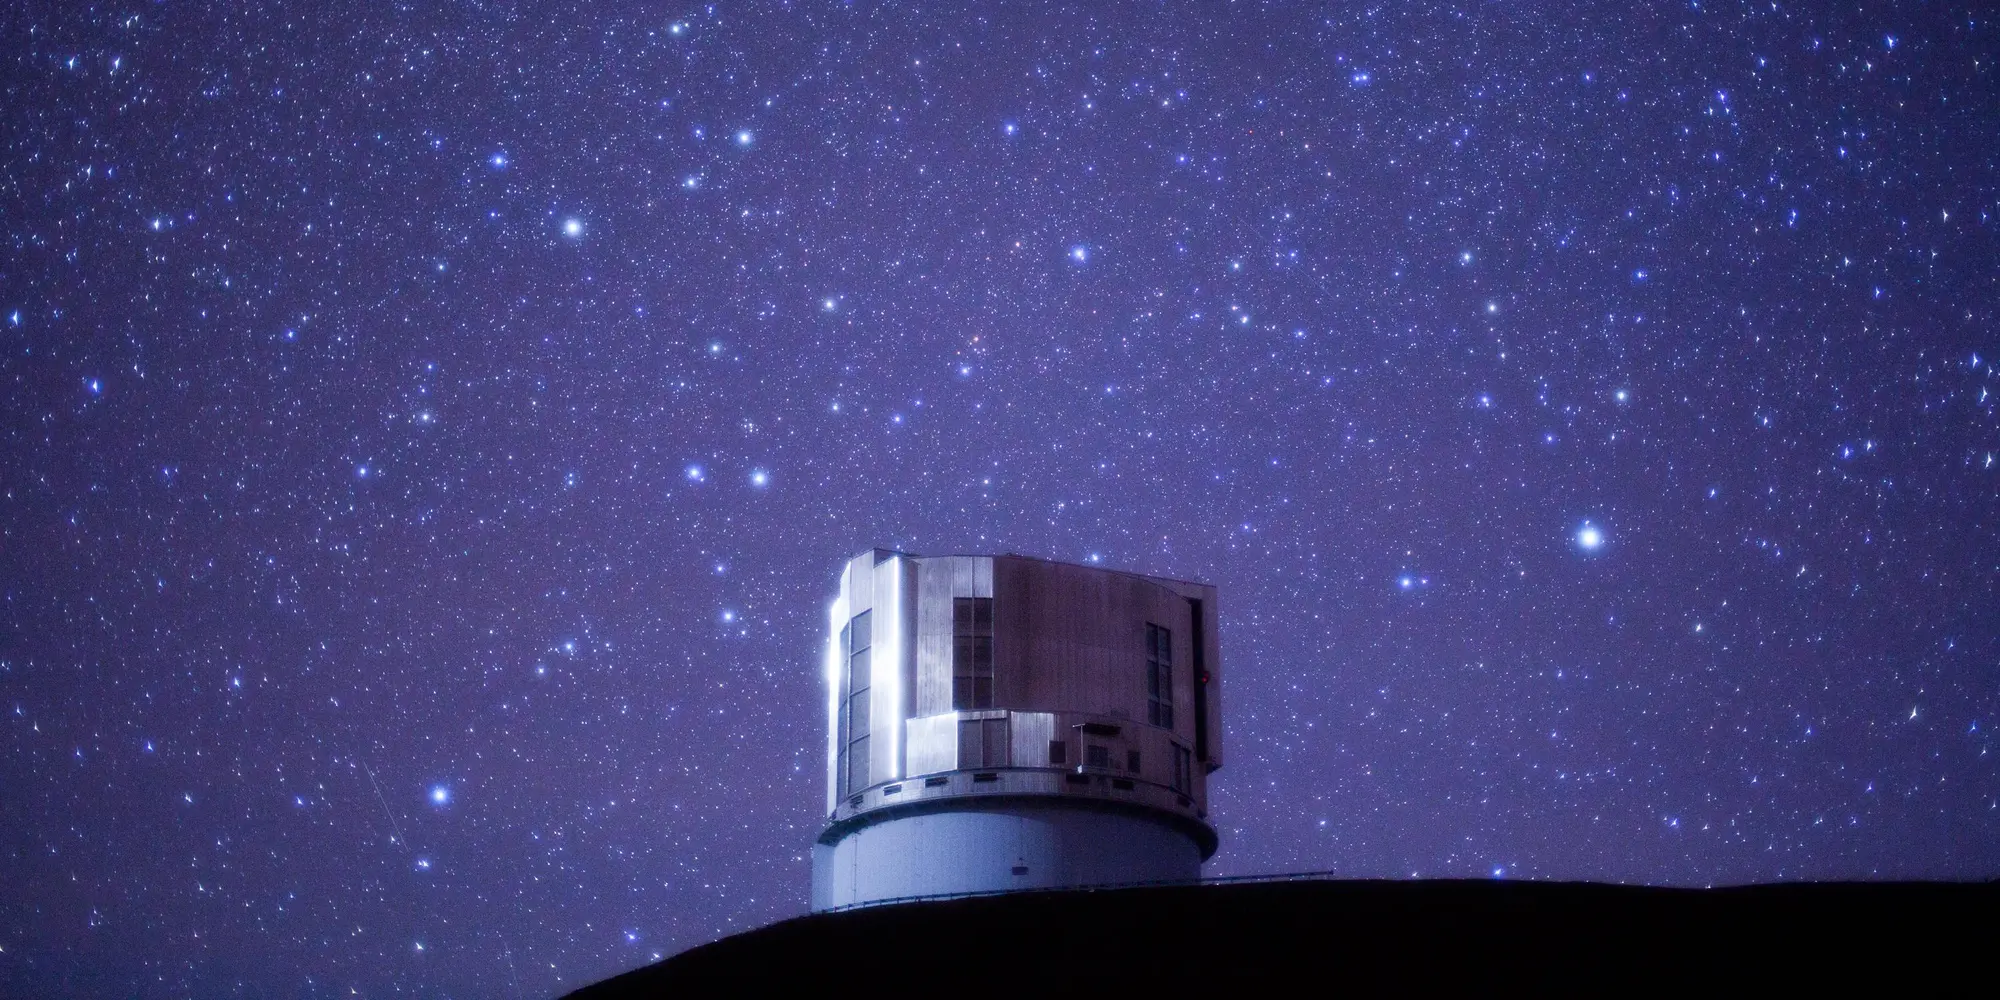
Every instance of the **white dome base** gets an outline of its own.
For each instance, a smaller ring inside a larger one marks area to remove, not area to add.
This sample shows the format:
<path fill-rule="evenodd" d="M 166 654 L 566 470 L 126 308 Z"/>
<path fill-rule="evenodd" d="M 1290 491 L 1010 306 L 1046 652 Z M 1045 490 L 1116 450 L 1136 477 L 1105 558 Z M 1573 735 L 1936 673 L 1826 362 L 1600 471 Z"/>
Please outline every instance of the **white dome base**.
<path fill-rule="evenodd" d="M 842 832 L 828 831 L 838 839 L 814 845 L 813 911 L 909 898 L 1146 882 L 1184 882 L 1199 878 L 1204 851 L 1192 834 L 1166 817 L 1156 818 L 1140 810 L 1110 810 L 1060 802 L 1012 801 L 987 805 L 960 801 L 945 809 L 882 817 Z"/>

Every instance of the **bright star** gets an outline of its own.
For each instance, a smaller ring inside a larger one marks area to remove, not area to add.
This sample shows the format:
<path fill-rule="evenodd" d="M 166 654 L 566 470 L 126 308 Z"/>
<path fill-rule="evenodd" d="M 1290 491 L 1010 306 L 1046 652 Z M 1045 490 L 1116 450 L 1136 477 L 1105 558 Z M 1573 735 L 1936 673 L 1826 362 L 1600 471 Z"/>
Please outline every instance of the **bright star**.
<path fill-rule="evenodd" d="M 564 221 L 562 227 L 563 233 L 568 237 L 573 239 L 578 238 L 584 233 L 584 224 L 579 218 L 569 218 Z"/>
<path fill-rule="evenodd" d="M 735 135 L 735 142 L 740 146 L 748 147 L 754 142 L 754 134 L 748 130 L 740 130 Z"/>
<path fill-rule="evenodd" d="M 750 474 L 750 482 L 755 487 L 761 488 L 767 486 L 770 479 L 770 475 L 766 470 L 760 469 L 754 469 Z"/>
<path fill-rule="evenodd" d="M 697 483 L 705 481 L 705 470 L 698 464 L 691 464 L 685 468 L 685 475 L 689 480 Z"/>
<path fill-rule="evenodd" d="M 1069 251 L 1069 255 L 1072 260 L 1079 264 L 1086 263 L 1089 257 L 1089 250 L 1087 246 L 1081 245 L 1075 245 Z"/>
<path fill-rule="evenodd" d="M 433 805 L 442 806 L 450 803 L 452 796 L 449 786 L 442 784 L 431 786 L 429 793 L 429 798 Z"/>
<path fill-rule="evenodd" d="M 1599 549 L 1605 544 L 1605 537 L 1603 531 L 1592 523 L 1586 521 L 1576 532 L 1575 539 L 1578 546 L 1585 551 L 1594 551 Z"/>

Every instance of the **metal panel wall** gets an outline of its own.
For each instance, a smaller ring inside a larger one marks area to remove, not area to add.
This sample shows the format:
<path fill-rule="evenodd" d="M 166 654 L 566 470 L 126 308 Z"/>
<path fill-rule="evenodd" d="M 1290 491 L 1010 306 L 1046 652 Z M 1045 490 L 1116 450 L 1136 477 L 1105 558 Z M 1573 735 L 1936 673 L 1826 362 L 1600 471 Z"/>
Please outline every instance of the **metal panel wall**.
<path fill-rule="evenodd" d="M 1197 815 L 1205 816 L 1207 773 L 1221 764 L 1219 635 L 1215 588 L 1200 584 L 1016 556 L 915 556 L 877 549 L 851 559 L 842 570 L 840 596 L 830 609 L 827 645 L 829 812 L 870 807 L 845 805 L 837 771 L 839 695 L 847 688 L 848 650 L 839 647 L 841 630 L 856 615 L 873 611 L 869 784 L 956 770 L 959 714 L 952 709 L 953 598 L 994 598 L 995 707 L 1010 711 L 1008 758 L 1015 767 L 1048 767 L 1049 741 L 1072 740 L 1072 726 L 1094 721 L 1120 725 L 1126 731 L 1111 741 L 1121 756 L 1114 772 L 1125 773 L 1124 750 L 1139 749 L 1142 764 L 1136 777 L 1162 785 L 1173 780 L 1174 745 L 1206 749 L 1187 790 Z M 1166 731 L 1149 725 L 1145 628 L 1150 622 L 1172 632 L 1173 725 Z M 1080 763 L 1084 746 L 1075 742 L 1063 767 Z M 1205 741 L 1198 738 L 1196 720 L 1203 716 Z M 1197 678 L 1204 669 L 1211 680 L 1204 688 Z"/>
<path fill-rule="evenodd" d="M 956 766 L 958 713 L 948 712 L 940 714 L 909 719 L 906 725 L 908 774 L 913 776 L 953 770 Z"/>
<path fill-rule="evenodd" d="M 951 711 L 951 667 L 953 559 L 927 558 L 918 560 L 917 655 L 915 666 L 915 697 L 912 709 L 913 715 L 926 716 Z"/>
<path fill-rule="evenodd" d="M 1012 712 L 1011 717 L 1011 760 L 1015 766 L 1047 766 L 1049 762 L 1049 743 L 1056 738 L 1055 715 L 1050 713 Z"/>

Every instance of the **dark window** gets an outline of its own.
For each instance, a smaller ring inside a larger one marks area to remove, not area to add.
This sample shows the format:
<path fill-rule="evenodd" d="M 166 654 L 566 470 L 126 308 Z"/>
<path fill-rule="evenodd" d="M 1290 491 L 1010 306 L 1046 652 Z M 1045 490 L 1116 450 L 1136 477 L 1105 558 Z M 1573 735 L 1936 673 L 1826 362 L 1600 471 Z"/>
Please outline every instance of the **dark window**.
<path fill-rule="evenodd" d="M 953 707 L 961 711 L 994 708 L 993 618 L 993 600 L 989 598 L 953 598 Z"/>
<path fill-rule="evenodd" d="M 844 700 L 841 775 L 849 792 L 857 792 L 867 787 L 870 777 L 868 748 L 871 729 L 872 651 L 871 612 L 863 612 L 852 619 L 846 631 L 848 642 L 848 691 Z"/>
<path fill-rule="evenodd" d="M 849 785 L 850 790 L 857 792 L 866 788 L 869 782 L 869 737 L 863 736 L 853 741 L 850 746 L 849 757 L 850 770 Z"/>
<path fill-rule="evenodd" d="M 1141 770 L 1140 764 L 1141 760 L 1140 753 L 1137 749 L 1128 750 L 1126 771 L 1137 773 Z"/>
<path fill-rule="evenodd" d="M 1109 750 L 1105 747 L 1100 745 L 1087 745 L 1085 762 L 1088 767 L 1108 770 L 1110 766 Z"/>
<path fill-rule="evenodd" d="M 1173 745 L 1174 767 L 1172 778 L 1172 788 L 1183 793 L 1191 791 L 1192 761 L 1191 752 L 1186 748 Z"/>
<path fill-rule="evenodd" d="M 961 719 L 959 726 L 959 767 L 964 768 L 1000 767 L 1008 765 L 1008 722 L 1004 719 Z"/>
<path fill-rule="evenodd" d="M 1054 740 L 1049 743 L 1049 762 L 1054 765 L 1066 764 L 1066 751 L 1067 745 L 1065 741 Z"/>
<path fill-rule="evenodd" d="M 1146 630 L 1148 721 L 1154 725 L 1170 729 L 1174 726 L 1173 695 L 1172 649 L 1170 630 L 1148 623 Z"/>

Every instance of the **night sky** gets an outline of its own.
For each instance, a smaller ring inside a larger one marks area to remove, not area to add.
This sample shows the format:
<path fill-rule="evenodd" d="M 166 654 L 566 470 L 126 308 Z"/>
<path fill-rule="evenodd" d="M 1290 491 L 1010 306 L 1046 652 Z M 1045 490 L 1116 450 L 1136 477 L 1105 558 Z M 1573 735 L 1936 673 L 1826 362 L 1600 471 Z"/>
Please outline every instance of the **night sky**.
<path fill-rule="evenodd" d="M 2000 158 L 2000 33 L 1969 3 L 1815 12 L 1811 3 L 1547 11 L 1505 4 L 1029 6 L 835 5 L 221 4 L 33 0 L 0 14 L 0 990 L 7 995 L 543 997 L 803 909 L 825 789 L 820 644 L 842 559 L 876 545 L 924 553 L 1011 552 L 1202 580 L 1220 587 L 1226 765 L 1211 785 L 1222 847 L 1208 871 L 1667 882 L 2000 876 Z"/>

